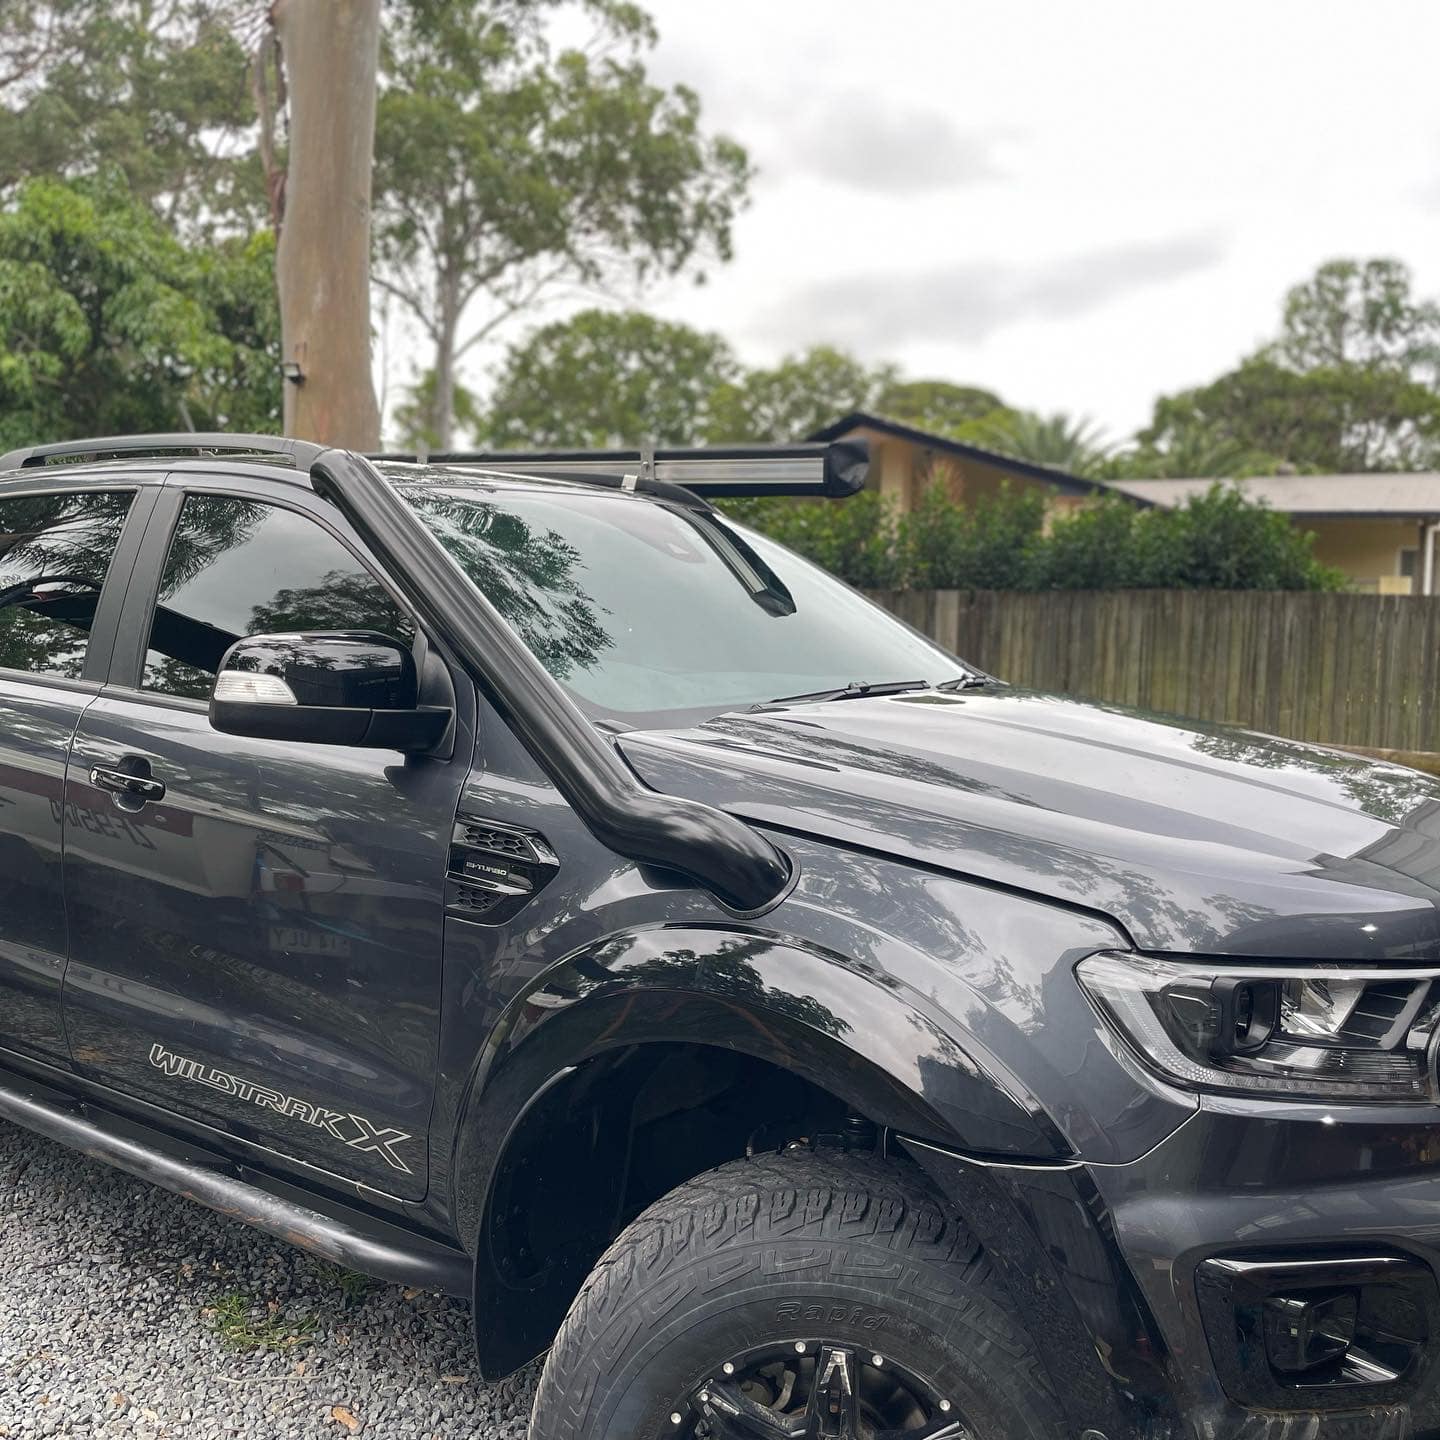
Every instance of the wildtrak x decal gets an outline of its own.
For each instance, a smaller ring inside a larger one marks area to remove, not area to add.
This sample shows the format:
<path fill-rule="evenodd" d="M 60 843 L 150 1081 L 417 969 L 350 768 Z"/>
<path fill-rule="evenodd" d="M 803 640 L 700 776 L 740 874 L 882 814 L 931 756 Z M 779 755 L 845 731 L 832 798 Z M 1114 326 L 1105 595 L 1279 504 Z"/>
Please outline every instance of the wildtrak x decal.
<path fill-rule="evenodd" d="M 380 1128 L 364 1117 L 353 1113 L 339 1112 L 243 1079 L 198 1061 L 180 1056 L 157 1043 L 152 1045 L 149 1055 L 150 1063 L 172 1077 L 181 1077 L 321 1129 L 348 1146 L 362 1152 L 379 1154 L 391 1167 L 408 1174 L 413 1173 L 393 1148 L 412 1138 L 410 1134 L 391 1128 Z"/>

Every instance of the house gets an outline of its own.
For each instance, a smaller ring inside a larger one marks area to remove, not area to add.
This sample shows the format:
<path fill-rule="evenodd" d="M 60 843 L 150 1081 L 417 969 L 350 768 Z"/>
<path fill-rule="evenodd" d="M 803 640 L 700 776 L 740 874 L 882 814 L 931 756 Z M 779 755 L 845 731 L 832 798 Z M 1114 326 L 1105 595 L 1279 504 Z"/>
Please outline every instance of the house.
<path fill-rule="evenodd" d="M 1043 488 L 1051 515 L 1072 508 L 1097 495 L 1116 492 L 1141 505 L 1173 509 L 1218 483 L 1235 486 L 1248 498 L 1290 516 L 1298 528 L 1314 532 L 1317 559 L 1342 571 L 1356 591 L 1393 595 L 1440 595 L 1440 563 L 1435 536 L 1440 529 L 1440 473 L 1329 475 L 1281 475 L 1217 481 L 1214 477 L 1183 479 L 1092 480 L 919 429 L 873 413 L 856 410 L 807 437 L 816 441 L 863 438 L 870 444 L 870 485 L 889 498 L 900 513 L 911 510 L 927 486 L 940 479 L 960 502 L 987 499 L 1007 483 L 1011 489 Z"/>
<path fill-rule="evenodd" d="M 1074 507 L 1089 497 L 1107 492 L 1105 484 L 924 431 L 869 412 L 855 411 L 806 437 L 814 442 L 862 438 L 869 442 L 871 461 L 869 484 L 890 499 L 899 513 L 909 512 L 928 486 L 938 480 L 946 484 L 955 500 L 970 501 L 991 498 L 1007 481 L 1012 489 L 1043 488 L 1049 495 L 1051 512 Z"/>
<path fill-rule="evenodd" d="M 1436 570 L 1436 533 L 1440 526 L 1440 473 L 1374 473 L 1349 475 L 1275 475 L 1228 481 L 1248 498 L 1290 516 L 1297 527 L 1314 532 L 1316 558 L 1343 571 L 1355 590 L 1390 595 L 1432 595 L 1440 592 L 1440 577 Z M 1216 483 L 1213 478 L 1117 480 L 1109 487 L 1143 503 L 1165 508 L 1177 506 Z"/>

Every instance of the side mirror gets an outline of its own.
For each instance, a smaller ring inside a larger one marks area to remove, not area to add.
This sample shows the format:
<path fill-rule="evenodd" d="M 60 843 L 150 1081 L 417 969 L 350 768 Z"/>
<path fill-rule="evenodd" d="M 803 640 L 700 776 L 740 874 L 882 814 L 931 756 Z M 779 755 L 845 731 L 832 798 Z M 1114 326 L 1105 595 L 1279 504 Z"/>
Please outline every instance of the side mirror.
<path fill-rule="evenodd" d="M 429 750 L 441 739 L 451 720 L 451 711 L 443 707 L 419 707 L 416 668 L 409 647 L 390 637 L 369 632 L 263 634 L 240 639 L 226 651 L 212 691 L 209 714 L 212 727 L 224 733 L 257 738 L 410 751 Z"/>

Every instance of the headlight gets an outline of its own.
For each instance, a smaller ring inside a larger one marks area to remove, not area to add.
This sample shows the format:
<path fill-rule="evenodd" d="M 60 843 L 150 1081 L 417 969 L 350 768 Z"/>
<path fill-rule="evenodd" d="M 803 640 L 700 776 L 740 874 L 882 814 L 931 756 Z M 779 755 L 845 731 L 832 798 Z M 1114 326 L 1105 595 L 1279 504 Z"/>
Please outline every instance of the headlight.
<path fill-rule="evenodd" d="M 1432 1056 L 1440 1013 L 1440 969 L 1385 970 L 1325 965 L 1250 966 L 1229 963 L 1159 961 L 1133 955 L 1099 954 L 1080 962 L 1076 975 L 1104 1019 L 1150 1067 L 1183 1086 L 1226 1092 L 1263 1093 L 1298 1099 L 1365 1101 L 1439 1101 Z"/>

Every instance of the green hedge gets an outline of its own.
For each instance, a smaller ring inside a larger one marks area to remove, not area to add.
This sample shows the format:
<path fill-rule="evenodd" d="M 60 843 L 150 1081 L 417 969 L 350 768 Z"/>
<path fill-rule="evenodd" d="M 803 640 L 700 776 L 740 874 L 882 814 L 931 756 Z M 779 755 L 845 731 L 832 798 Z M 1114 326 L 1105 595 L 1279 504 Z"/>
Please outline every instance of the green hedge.
<path fill-rule="evenodd" d="M 1344 587 L 1344 574 L 1315 560 L 1312 534 L 1295 529 L 1284 515 L 1247 501 L 1236 489 L 1217 484 L 1176 510 L 1141 509 L 1118 497 L 1103 497 L 1046 521 L 1046 496 L 1038 490 L 1004 490 L 994 499 L 966 506 L 953 500 L 943 485 L 932 486 L 912 511 L 901 517 L 878 493 L 867 491 L 846 501 L 748 500 L 723 503 L 733 517 L 770 535 L 860 588 L 1013 590 L 1166 588 L 1244 590 L 1336 590 Z"/>

